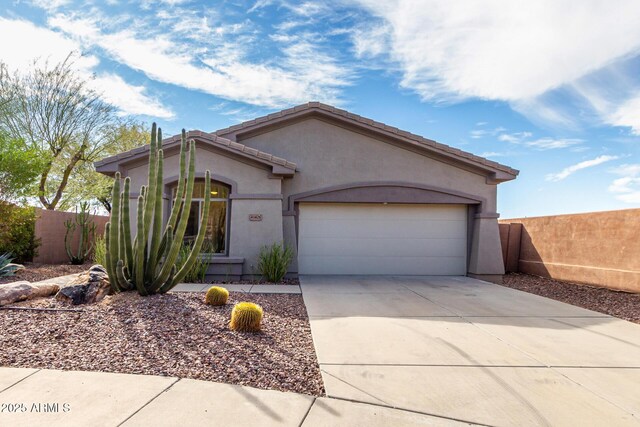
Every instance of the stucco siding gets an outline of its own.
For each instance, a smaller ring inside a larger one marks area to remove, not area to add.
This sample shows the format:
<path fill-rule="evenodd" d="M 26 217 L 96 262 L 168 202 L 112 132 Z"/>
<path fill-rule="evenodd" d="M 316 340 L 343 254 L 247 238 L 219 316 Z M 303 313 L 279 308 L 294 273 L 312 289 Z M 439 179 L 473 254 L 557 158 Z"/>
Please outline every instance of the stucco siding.
<path fill-rule="evenodd" d="M 428 184 L 444 188 L 476 194 L 488 200 L 484 210 L 495 211 L 495 185 L 488 185 L 484 176 L 382 141 L 315 118 L 310 118 L 300 122 L 241 140 L 245 144 L 260 150 L 267 150 L 275 155 L 282 156 L 298 164 L 298 172 L 293 179 L 283 180 L 283 194 L 286 199 L 290 195 L 336 185 L 369 181 L 402 181 Z"/>
<path fill-rule="evenodd" d="M 196 164 L 196 171 L 203 172 L 209 169 L 211 173 L 231 179 L 237 183 L 236 192 L 240 194 L 254 194 L 267 193 L 271 194 L 280 192 L 280 180 L 270 178 L 270 169 L 246 163 L 223 154 L 206 149 L 200 147 L 197 151 Z M 131 176 L 132 192 L 139 192 L 140 187 L 147 183 L 148 165 L 144 163 L 126 170 L 125 175 Z M 165 180 L 179 175 L 179 154 L 177 153 L 164 158 L 164 176 Z"/>
<path fill-rule="evenodd" d="M 497 184 L 488 184 L 486 174 L 469 170 L 448 162 L 431 157 L 333 123 L 315 118 L 306 119 L 245 138 L 240 136 L 239 141 L 256 149 L 267 151 L 295 162 L 298 166 L 296 175 L 291 179 L 284 179 L 282 183 L 283 210 L 289 210 L 288 197 L 329 187 L 367 182 L 402 182 L 426 185 L 448 190 L 454 193 L 463 193 L 471 195 L 482 201 L 477 211 L 486 214 L 479 218 L 472 217 L 477 208 L 473 208 L 468 224 L 470 236 L 468 273 L 497 280 L 495 276 L 504 273 L 500 253 L 500 242 L 495 212 L 496 204 Z M 283 223 L 285 242 L 295 248 L 298 244 L 295 217 L 284 217 Z M 290 266 L 290 272 L 298 272 L 297 262 Z"/>
<path fill-rule="evenodd" d="M 262 246 L 283 241 L 283 226 L 281 206 L 280 200 L 241 200 L 232 200 L 229 251 L 229 257 L 244 257 L 245 261 L 242 274 L 249 275 L 259 274 L 258 267 L 258 256 Z M 249 214 L 262 214 L 262 221 L 249 221 Z"/>
<path fill-rule="evenodd" d="M 206 169 L 232 183 L 229 205 L 228 256 L 244 258 L 243 274 L 248 275 L 257 273 L 258 256 L 261 246 L 283 241 L 282 205 L 279 196 L 281 192 L 281 180 L 273 178 L 269 170 L 260 165 L 250 164 L 223 154 L 200 148 L 197 152 L 196 171 L 198 176 L 202 176 Z M 165 195 L 164 209 L 166 222 L 170 211 L 169 190 L 172 184 L 171 178 L 179 176 L 179 153 L 167 157 L 164 161 Z M 148 164 L 140 164 L 125 171 L 125 176 L 130 176 L 132 180 L 132 193 L 138 194 L 141 186 L 147 183 Z M 136 209 L 137 200 L 132 197 L 130 215 L 133 235 L 135 235 L 137 218 Z M 249 221 L 249 214 L 262 214 L 262 221 Z"/>

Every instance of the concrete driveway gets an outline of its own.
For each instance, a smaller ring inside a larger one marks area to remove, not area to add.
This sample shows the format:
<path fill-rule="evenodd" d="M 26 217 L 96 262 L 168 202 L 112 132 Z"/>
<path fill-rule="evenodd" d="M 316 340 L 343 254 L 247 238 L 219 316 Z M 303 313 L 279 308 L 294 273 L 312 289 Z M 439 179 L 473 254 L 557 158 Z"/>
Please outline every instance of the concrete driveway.
<path fill-rule="evenodd" d="M 301 278 L 302 291 L 310 318 L 313 337 L 328 396 L 355 401 L 371 403 L 472 423 L 497 425 L 639 425 L 640 418 L 640 325 L 523 292 L 464 277 L 397 277 L 307 276 Z"/>

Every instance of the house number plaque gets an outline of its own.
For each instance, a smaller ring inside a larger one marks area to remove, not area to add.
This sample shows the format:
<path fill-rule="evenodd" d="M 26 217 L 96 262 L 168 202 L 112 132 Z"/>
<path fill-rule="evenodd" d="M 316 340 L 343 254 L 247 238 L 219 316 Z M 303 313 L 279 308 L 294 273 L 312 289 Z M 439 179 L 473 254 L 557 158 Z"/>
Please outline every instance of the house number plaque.
<path fill-rule="evenodd" d="M 249 221 L 262 221 L 263 217 L 263 215 L 261 214 L 249 214 Z"/>

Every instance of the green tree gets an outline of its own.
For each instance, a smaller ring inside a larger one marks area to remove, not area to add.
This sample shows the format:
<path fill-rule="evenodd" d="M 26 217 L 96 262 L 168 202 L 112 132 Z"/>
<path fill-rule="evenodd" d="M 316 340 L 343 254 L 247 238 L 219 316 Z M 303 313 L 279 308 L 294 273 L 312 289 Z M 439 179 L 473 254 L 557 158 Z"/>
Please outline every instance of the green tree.
<path fill-rule="evenodd" d="M 22 140 L 11 138 L 4 132 L 0 131 L 0 200 L 9 201 L 15 201 L 32 194 L 34 185 L 46 160 L 40 155 L 39 151 L 29 147 Z"/>
<path fill-rule="evenodd" d="M 64 210 L 69 210 L 85 201 L 89 201 L 93 204 L 101 207 L 109 213 L 111 209 L 111 198 L 113 179 L 96 172 L 92 162 L 84 162 L 74 169 L 59 207 Z M 145 123 L 136 121 L 127 121 L 114 127 L 100 153 L 98 160 L 149 144 L 150 140 L 150 129 Z"/>
<path fill-rule="evenodd" d="M 119 120 L 115 107 L 102 101 L 101 94 L 90 88 L 89 82 L 74 71 L 72 55 L 55 66 L 35 61 L 32 68 L 25 72 L 10 72 L 5 64 L 0 64 L 0 127 L 12 138 L 24 141 L 28 150 L 36 152 L 44 161 L 37 182 L 36 195 L 43 207 L 50 210 L 55 209 L 61 201 L 72 174 L 76 168 L 99 158 Z"/>

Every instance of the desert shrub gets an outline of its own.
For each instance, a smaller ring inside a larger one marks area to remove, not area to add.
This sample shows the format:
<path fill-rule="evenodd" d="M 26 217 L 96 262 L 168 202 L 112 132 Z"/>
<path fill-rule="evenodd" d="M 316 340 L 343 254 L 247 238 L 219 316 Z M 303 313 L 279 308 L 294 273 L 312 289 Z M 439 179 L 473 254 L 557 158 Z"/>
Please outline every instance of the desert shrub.
<path fill-rule="evenodd" d="M 184 282 L 191 283 L 200 283 L 204 282 L 205 277 L 208 266 L 208 262 L 202 259 L 201 254 L 196 258 L 195 262 L 184 278 Z M 176 269 L 180 270 L 185 263 L 192 249 L 191 245 L 187 243 L 182 243 L 176 263 Z"/>
<path fill-rule="evenodd" d="M 94 264 L 99 264 L 105 267 L 106 263 L 106 242 L 103 236 L 99 235 L 96 236 L 93 250 L 93 260 Z"/>
<path fill-rule="evenodd" d="M 293 258 L 293 251 L 291 247 L 279 243 L 275 243 L 270 246 L 262 246 L 259 256 L 258 268 L 262 276 L 269 282 L 278 282 L 283 279 Z"/>
<path fill-rule="evenodd" d="M 81 202 L 79 206 L 80 210 L 76 206 L 76 213 L 74 219 L 65 221 L 64 224 L 66 230 L 64 239 L 65 249 L 72 265 L 82 265 L 89 256 L 93 249 L 95 242 L 96 233 L 97 226 L 91 217 L 90 206 L 88 202 Z M 71 240 L 76 230 L 80 231 L 78 245 L 75 251 L 71 246 Z"/>
<path fill-rule="evenodd" d="M 234 307 L 232 311 L 230 325 L 229 325 L 232 330 L 247 332 L 256 332 L 260 330 L 261 326 L 261 322 L 263 315 L 263 308 L 256 304 L 249 302 L 239 302 Z"/>
<path fill-rule="evenodd" d="M 10 253 L 5 253 L 0 255 L 0 277 L 14 276 L 15 272 L 21 269 L 24 269 L 24 266 L 17 264 L 12 263 L 13 260 Z"/>
<path fill-rule="evenodd" d="M 205 303 L 209 305 L 218 306 L 225 305 L 228 299 L 229 291 L 223 287 L 215 286 L 211 286 L 213 287 L 209 288 L 205 296 Z"/>
<path fill-rule="evenodd" d="M 35 238 L 35 232 L 36 212 L 34 207 L 20 207 L 6 202 L 0 201 L 0 229 L 0 253 L 11 253 L 17 262 L 25 262 L 32 261 L 37 254 L 37 249 L 39 245 L 39 240 Z"/>

